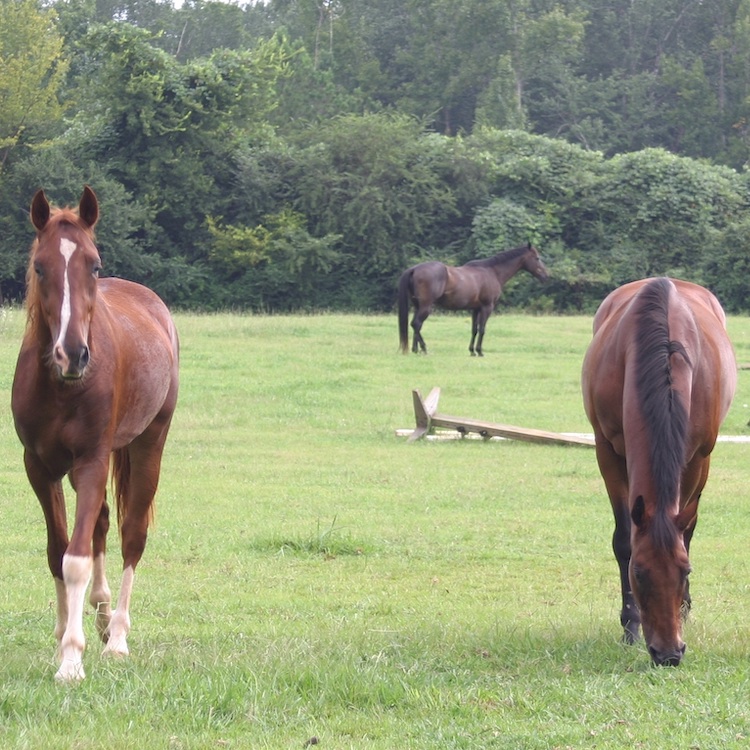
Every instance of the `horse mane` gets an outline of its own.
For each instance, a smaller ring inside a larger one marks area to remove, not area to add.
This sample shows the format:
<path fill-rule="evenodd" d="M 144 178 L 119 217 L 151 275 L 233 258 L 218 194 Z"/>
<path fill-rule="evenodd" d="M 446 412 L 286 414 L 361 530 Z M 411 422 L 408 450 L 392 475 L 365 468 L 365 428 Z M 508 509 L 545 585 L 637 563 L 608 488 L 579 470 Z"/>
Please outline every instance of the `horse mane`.
<path fill-rule="evenodd" d="M 689 415 L 679 393 L 673 388 L 671 356 L 677 352 L 689 362 L 688 354 L 680 342 L 670 340 L 668 322 L 669 297 L 672 289 L 672 283 L 666 278 L 659 278 L 644 286 L 639 293 L 636 307 L 637 325 L 636 389 L 640 397 L 641 411 L 649 438 L 652 473 L 656 491 L 656 512 L 652 520 L 652 533 L 656 542 L 666 548 L 673 545 L 677 530 L 667 515 L 673 504 L 685 465 L 689 422 Z"/>
<path fill-rule="evenodd" d="M 465 265 L 485 267 L 493 267 L 500 264 L 504 264 L 522 255 L 530 250 L 530 245 L 527 244 L 511 249 L 503 251 L 489 258 L 472 260 L 466 263 Z"/>
<path fill-rule="evenodd" d="M 29 258 L 26 274 L 26 291 L 25 300 L 27 315 L 27 331 L 30 335 L 36 332 L 39 321 L 38 311 L 39 297 L 38 276 L 34 269 L 34 260 L 39 244 L 39 237 L 38 233 L 30 247 Z M 59 226 L 73 226 L 86 233 L 95 242 L 94 230 L 85 226 L 74 209 L 66 208 L 53 208 L 49 220 L 44 228 L 44 232 L 57 231 Z"/>

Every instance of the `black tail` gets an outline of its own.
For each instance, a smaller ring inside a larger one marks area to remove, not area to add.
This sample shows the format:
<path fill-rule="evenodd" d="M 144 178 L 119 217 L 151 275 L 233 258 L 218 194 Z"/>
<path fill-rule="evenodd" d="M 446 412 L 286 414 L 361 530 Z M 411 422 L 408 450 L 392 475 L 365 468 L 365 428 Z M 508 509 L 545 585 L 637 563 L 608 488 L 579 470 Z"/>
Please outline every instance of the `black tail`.
<path fill-rule="evenodd" d="M 403 272 L 399 280 L 398 289 L 398 320 L 399 326 L 400 348 L 403 354 L 408 352 L 408 317 L 410 306 L 410 286 L 413 269 L 411 268 Z"/>

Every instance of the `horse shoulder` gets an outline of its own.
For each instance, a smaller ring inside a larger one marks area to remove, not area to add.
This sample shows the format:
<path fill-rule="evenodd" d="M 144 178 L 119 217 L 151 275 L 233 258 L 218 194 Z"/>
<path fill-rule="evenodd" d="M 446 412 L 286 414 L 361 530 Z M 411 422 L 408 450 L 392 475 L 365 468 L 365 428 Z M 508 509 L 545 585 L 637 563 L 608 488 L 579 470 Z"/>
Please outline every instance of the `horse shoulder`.
<path fill-rule="evenodd" d="M 474 307 L 494 306 L 502 291 L 502 286 L 491 269 L 477 265 L 467 264 L 456 269 L 457 286 L 461 288 L 466 298 L 472 299 Z"/>
<path fill-rule="evenodd" d="M 16 430 L 24 446 L 29 447 L 33 444 L 34 436 L 38 430 L 38 426 L 44 421 L 49 410 L 45 408 L 51 395 L 51 390 L 40 383 L 41 378 L 46 371 L 40 367 L 41 354 L 38 344 L 32 339 L 25 337 L 18 357 L 11 392 L 11 409 Z"/>
<path fill-rule="evenodd" d="M 582 370 L 582 389 L 585 412 L 594 429 L 610 443 L 618 455 L 624 455 L 623 430 L 623 420 L 627 342 L 622 338 L 623 334 L 619 316 L 610 314 L 625 303 L 617 296 L 613 299 L 607 298 L 600 308 L 597 316 L 594 335 L 585 355 Z"/>

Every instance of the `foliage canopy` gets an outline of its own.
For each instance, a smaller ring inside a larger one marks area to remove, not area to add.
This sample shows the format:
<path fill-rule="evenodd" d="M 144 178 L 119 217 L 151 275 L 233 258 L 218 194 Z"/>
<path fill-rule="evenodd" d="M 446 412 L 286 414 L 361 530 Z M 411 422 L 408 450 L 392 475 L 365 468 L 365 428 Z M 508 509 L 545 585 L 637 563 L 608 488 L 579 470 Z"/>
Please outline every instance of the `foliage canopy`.
<path fill-rule="evenodd" d="M 239 5 L 203 0 L 186 0 L 177 8 L 165 0 L 0 0 L 0 220 L 6 241 L 0 252 L 0 298 L 20 299 L 30 234 L 24 207 L 39 186 L 58 203 L 75 203 L 84 182 L 92 185 L 103 203 L 99 237 L 107 271 L 149 284 L 172 305 L 210 309 L 391 309 L 397 276 L 408 265 L 430 258 L 459 263 L 530 240 L 538 245 L 553 275 L 544 289 L 520 280 L 512 282 L 501 304 L 556 311 L 589 311 L 614 286 L 641 275 L 674 274 L 710 285 L 733 312 L 750 307 L 743 269 L 750 265 L 747 162 L 750 157 L 750 0 L 611 2 L 605 7 L 582 0 L 534 3 L 515 0 L 367 0 L 277 0 Z"/>

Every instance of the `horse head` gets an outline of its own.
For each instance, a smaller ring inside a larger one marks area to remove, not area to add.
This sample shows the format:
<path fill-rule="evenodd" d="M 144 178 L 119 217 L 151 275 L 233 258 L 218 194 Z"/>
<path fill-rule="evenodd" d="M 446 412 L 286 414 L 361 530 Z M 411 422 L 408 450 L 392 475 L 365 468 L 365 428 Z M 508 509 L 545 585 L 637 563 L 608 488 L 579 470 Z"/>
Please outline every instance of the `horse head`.
<path fill-rule="evenodd" d="M 526 253 L 524 253 L 522 268 L 540 281 L 547 281 L 549 276 L 547 269 L 543 262 L 537 249 L 536 250 L 529 241 Z"/>
<path fill-rule="evenodd" d="M 28 275 L 27 305 L 30 318 L 40 337 L 48 337 L 44 344 L 50 346 L 50 360 L 58 376 L 65 380 L 78 380 L 82 378 L 90 360 L 89 330 L 97 294 L 97 280 L 102 265 L 95 243 L 93 230 L 99 215 L 97 199 L 93 191 L 85 186 L 77 211 L 69 209 L 52 209 L 43 191 L 39 190 L 31 201 L 30 218 L 38 233 L 32 246 Z"/>
<path fill-rule="evenodd" d="M 644 638 L 653 662 L 660 666 L 678 666 L 686 649 L 682 636 L 682 623 L 689 602 L 688 591 L 688 578 L 691 568 L 684 540 L 684 532 L 695 523 L 697 516 L 697 501 L 675 515 L 662 517 L 649 516 L 643 497 L 639 495 L 636 499 L 632 512 L 631 554 L 629 572 L 629 580 L 640 614 Z"/>

